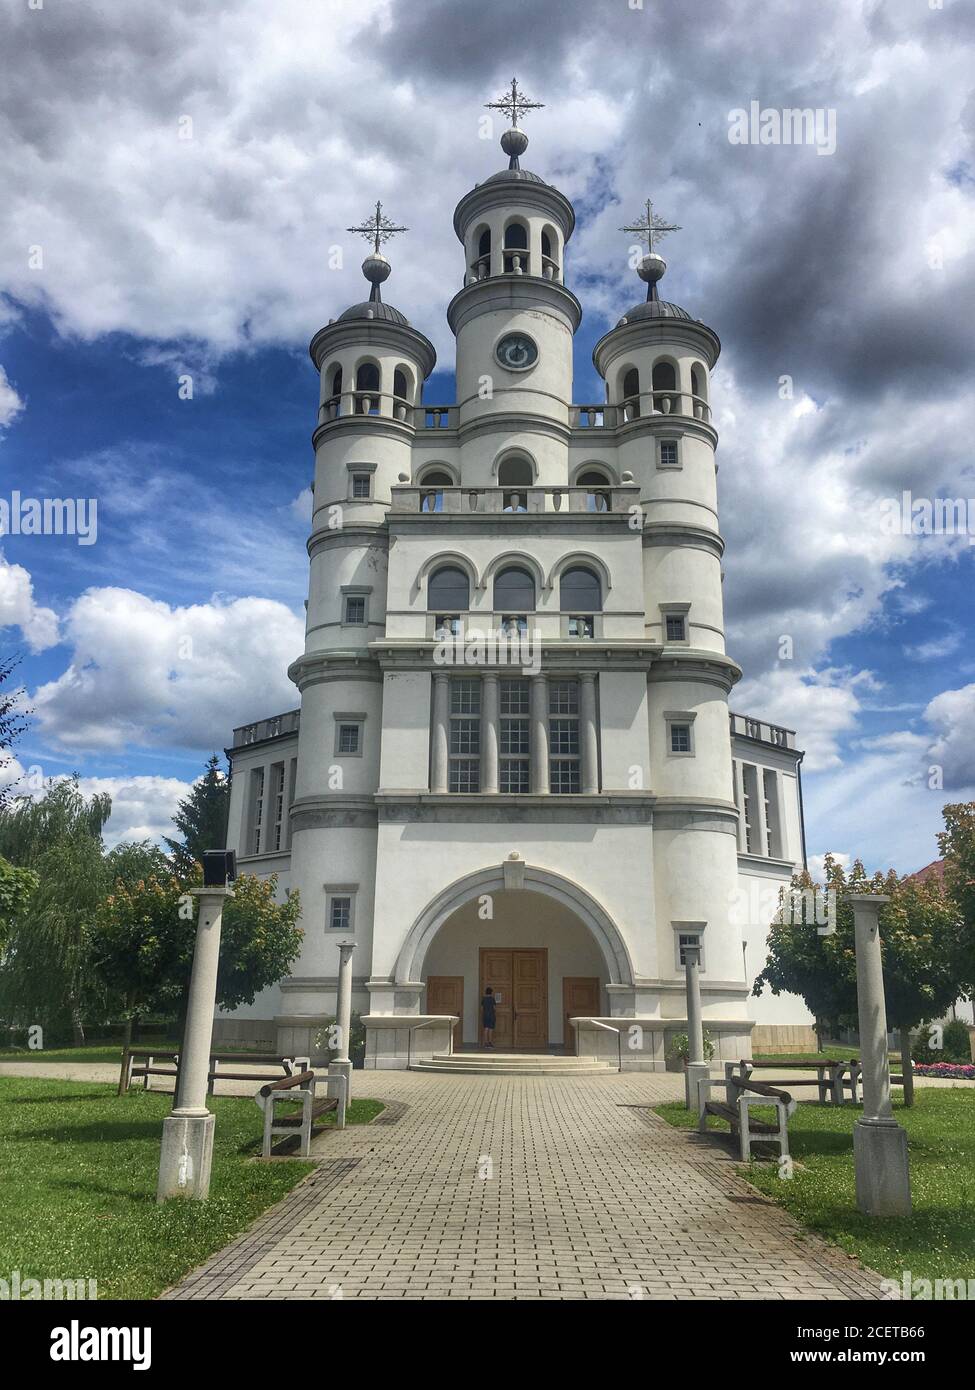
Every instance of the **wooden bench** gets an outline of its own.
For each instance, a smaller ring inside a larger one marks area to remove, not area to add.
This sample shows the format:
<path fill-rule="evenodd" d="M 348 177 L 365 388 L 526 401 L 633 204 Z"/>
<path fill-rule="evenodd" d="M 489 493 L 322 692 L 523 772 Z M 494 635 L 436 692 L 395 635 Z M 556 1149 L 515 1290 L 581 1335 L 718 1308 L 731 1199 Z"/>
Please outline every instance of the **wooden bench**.
<path fill-rule="evenodd" d="M 795 1087 L 817 1086 L 819 1103 L 826 1103 L 827 1099 L 838 1106 L 845 1103 L 845 1086 L 849 1086 L 851 1103 L 857 1104 L 862 1067 L 857 1058 L 849 1060 L 828 1059 L 789 1062 L 742 1059 L 737 1063 L 725 1063 L 726 1078 L 737 1069 L 740 1076 L 749 1076 L 756 1068 L 763 1071 L 816 1070 L 817 1078 L 785 1077 L 766 1078 L 766 1085 Z M 903 1075 L 891 1074 L 891 1085 L 904 1085 Z"/>
<path fill-rule="evenodd" d="M 211 1053 L 209 1058 L 208 1093 L 213 1095 L 216 1080 L 264 1081 L 265 1073 L 252 1070 L 255 1065 L 280 1067 L 286 1077 L 308 1068 L 311 1060 L 305 1057 L 253 1052 L 255 1053 Z M 119 1096 L 125 1094 L 136 1077 L 142 1077 L 144 1090 L 150 1089 L 149 1077 L 156 1075 L 169 1077 L 174 1080 L 174 1088 L 178 1078 L 179 1052 L 144 1048 L 124 1048 L 118 1091 Z M 220 1065 L 228 1065 L 237 1069 L 224 1071 L 220 1070 Z M 249 1063 L 250 1069 L 240 1070 Z"/>
<path fill-rule="evenodd" d="M 796 1108 L 796 1102 L 791 1095 L 768 1084 L 726 1073 L 726 1101 L 714 1101 L 710 1100 L 711 1078 L 701 1078 L 698 1084 L 699 1102 L 699 1132 L 708 1133 L 707 1116 L 712 1115 L 729 1122 L 732 1134 L 738 1136 L 742 1161 L 749 1161 L 752 1141 L 778 1143 L 781 1157 L 789 1156 L 787 1121 Z M 776 1122 L 772 1124 L 751 1115 L 751 1109 L 764 1106 L 774 1106 L 777 1113 Z"/>
<path fill-rule="evenodd" d="M 300 1153 L 303 1158 L 309 1156 L 311 1140 L 314 1136 L 315 1120 L 323 1114 L 336 1111 L 336 1127 L 342 1130 L 345 1126 L 347 1103 L 347 1077 L 343 1074 L 329 1075 L 328 1080 L 328 1093 L 318 1098 L 315 1093 L 316 1076 L 312 1070 L 306 1070 L 294 1075 L 264 1084 L 254 1096 L 255 1102 L 264 1114 L 262 1158 L 270 1158 L 274 1135 L 300 1135 Z M 301 1112 L 277 1110 L 280 1103 L 295 1103 L 301 1101 Z"/>

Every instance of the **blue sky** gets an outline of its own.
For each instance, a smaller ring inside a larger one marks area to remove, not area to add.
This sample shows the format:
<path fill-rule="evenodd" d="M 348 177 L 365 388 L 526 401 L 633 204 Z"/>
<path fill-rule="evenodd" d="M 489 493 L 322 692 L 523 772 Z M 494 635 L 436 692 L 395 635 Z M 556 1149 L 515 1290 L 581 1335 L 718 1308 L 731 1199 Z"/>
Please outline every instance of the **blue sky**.
<path fill-rule="evenodd" d="M 456 3 L 333 3 L 325 16 L 300 3 L 197 6 L 148 0 L 139 12 L 85 1 L 11 17 L 12 74 L 0 154 L 12 193 L 0 215 L 0 495 L 97 497 L 99 540 L 5 536 L 0 543 L 0 643 L 25 654 L 20 670 L 36 718 L 18 753 L 21 767 L 52 775 L 75 770 L 116 797 L 113 835 L 163 834 L 176 799 L 234 725 L 297 703 L 283 672 L 300 647 L 307 567 L 304 540 L 317 386 L 306 343 L 322 324 L 362 296 L 361 243 L 344 231 L 380 198 L 412 231 L 393 244 L 387 297 L 436 343 L 442 368 L 426 386 L 427 401 L 452 399 L 451 345 L 443 314 L 464 270 L 449 221 L 456 200 L 503 161 L 477 122 L 517 65 L 527 91 L 548 103 L 532 120 L 527 164 L 574 199 L 579 225 L 567 253 L 567 277 L 586 311 L 576 344 L 576 401 L 600 398 L 591 345 L 641 294 L 618 229 L 647 198 L 683 228 L 664 244 L 670 267 L 661 291 L 716 328 L 724 346 L 715 380 L 729 649 L 746 671 L 732 706 L 796 727 L 805 760 L 808 845 L 908 871 L 935 857 L 941 803 L 975 796 L 975 549 L 964 535 L 889 537 L 879 522 L 885 497 L 969 497 L 975 529 L 971 372 L 975 183 L 971 13 L 949 0 L 939 13 L 907 0 L 883 5 L 785 2 L 763 18 L 759 52 L 750 8 L 734 0 L 711 4 L 706 42 L 685 6 L 666 0 L 663 31 L 626 6 L 538 3 L 531 33 L 510 34 L 518 8 L 503 0 L 487 16 Z M 836 111 L 837 150 L 730 145 L 727 113 L 752 101 Z M 193 400 L 178 398 L 181 374 L 193 376 Z"/>

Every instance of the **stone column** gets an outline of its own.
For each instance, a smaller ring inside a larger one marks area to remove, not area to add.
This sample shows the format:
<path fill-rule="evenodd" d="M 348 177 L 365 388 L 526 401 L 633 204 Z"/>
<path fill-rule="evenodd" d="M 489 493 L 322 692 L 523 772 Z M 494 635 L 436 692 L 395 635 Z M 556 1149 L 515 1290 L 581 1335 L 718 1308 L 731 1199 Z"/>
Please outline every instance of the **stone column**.
<path fill-rule="evenodd" d="M 855 1178 L 858 1210 L 871 1215 L 909 1215 L 911 1204 L 907 1135 L 893 1117 L 887 1042 L 887 1023 L 879 925 L 879 909 L 890 900 L 886 895 L 854 893 L 846 896 L 853 906 L 857 968 L 858 1016 L 862 1070 L 863 1110 L 854 1127 Z"/>
<path fill-rule="evenodd" d="M 499 675 L 492 673 L 485 673 L 482 678 L 481 744 L 480 765 L 480 790 L 485 793 L 498 793 L 499 784 Z"/>
<path fill-rule="evenodd" d="M 701 951 L 699 946 L 684 946 L 687 1027 L 689 1044 L 689 1055 L 685 1073 L 685 1103 L 687 1109 L 696 1112 L 698 1108 L 698 1080 L 710 1076 L 710 1067 L 704 1056 L 703 1024 L 699 974 Z"/>
<path fill-rule="evenodd" d="M 580 716 L 579 725 L 581 764 L 581 790 L 583 794 L 594 795 L 598 793 L 598 748 L 595 675 L 591 673 L 580 673 Z"/>
<path fill-rule="evenodd" d="M 164 1121 L 157 1189 L 157 1202 L 176 1196 L 203 1200 L 208 1198 L 212 1160 L 214 1116 L 206 1107 L 223 907 L 225 900 L 233 894 L 231 887 L 207 887 L 190 890 L 200 902 L 185 1029 L 180 1049 L 178 1081 L 174 1109 Z"/>
<path fill-rule="evenodd" d="M 739 852 L 745 852 L 746 848 L 744 787 L 741 760 L 735 759 L 733 765 L 734 790 L 735 800 L 739 813 L 737 831 L 737 842 Z"/>
<path fill-rule="evenodd" d="M 436 672 L 433 676 L 433 735 L 431 785 L 431 793 L 446 793 L 448 789 L 449 685 L 448 674 Z"/>
<path fill-rule="evenodd" d="M 337 986 L 336 1019 L 338 1034 L 338 1056 L 331 1060 L 328 1068 L 329 1076 L 345 1075 L 347 1088 L 346 1093 L 347 1100 L 351 1100 L 351 1085 L 352 1063 L 349 1052 L 352 1006 L 352 955 L 355 949 L 355 942 L 340 942 L 339 947 L 340 955 Z"/>
<path fill-rule="evenodd" d="M 544 675 L 531 676 L 530 695 L 531 723 L 531 792 L 536 795 L 549 793 L 548 702 L 547 679 Z"/>

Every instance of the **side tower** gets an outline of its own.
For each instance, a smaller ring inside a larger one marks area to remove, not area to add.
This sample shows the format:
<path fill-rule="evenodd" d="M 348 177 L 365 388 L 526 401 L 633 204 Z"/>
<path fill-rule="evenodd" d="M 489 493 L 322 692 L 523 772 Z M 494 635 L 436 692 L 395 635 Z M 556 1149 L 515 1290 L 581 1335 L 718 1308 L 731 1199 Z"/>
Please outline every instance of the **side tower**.
<path fill-rule="evenodd" d="M 653 245 L 666 232 L 680 229 L 662 222 L 647 201 L 645 218 L 621 230 L 642 234 L 650 246 L 636 268 L 648 291 L 594 347 L 593 362 L 606 383 L 607 410 L 615 427 L 619 466 L 639 484 L 643 526 L 643 586 L 646 632 L 657 651 L 648 675 L 648 715 L 654 810 L 654 881 L 661 1013 L 666 1017 L 683 1014 L 682 945 L 697 941 L 702 947 L 702 980 L 707 1022 L 712 1026 L 746 1020 L 749 983 L 745 978 L 741 929 L 737 919 L 737 811 L 734 798 L 728 694 L 742 672 L 725 654 L 721 560 L 724 546 L 718 528 L 715 449 L 718 441 L 709 406 L 709 377 L 721 348 L 715 332 L 678 306 L 660 298 L 657 288 L 667 266 Z"/>
<path fill-rule="evenodd" d="M 311 1044 L 315 1019 L 333 1014 L 340 940 L 355 939 L 354 973 L 358 981 L 369 974 L 376 864 L 376 793 L 379 783 L 379 751 L 383 712 L 381 672 L 368 643 L 385 632 L 389 540 L 385 523 L 393 486 L 411 473 L 411 451 L 422 386 L 436 363 L 434 347 L 397 309 L 383 302 L 380 287 L 391 272 L 381 244 L 398 230 L 377 205 L 373 218 L 354 230 L 374 243 L 361 268 L 371 287 L 368 299 L 349 308 L 315 335 L 309 351 L 320 376 L 320 403 L 314 435 L 315 465 L 305 652 L 288 670 L 301 695 L 297 780 L 291 814 L 291 886 L 300 892 L 305 940 L 291 979 L 283 982 L 278 1040 L 304 1051 Z M 354 1002 L 355 1009 L 368 1009 L 359 985 Z"/>

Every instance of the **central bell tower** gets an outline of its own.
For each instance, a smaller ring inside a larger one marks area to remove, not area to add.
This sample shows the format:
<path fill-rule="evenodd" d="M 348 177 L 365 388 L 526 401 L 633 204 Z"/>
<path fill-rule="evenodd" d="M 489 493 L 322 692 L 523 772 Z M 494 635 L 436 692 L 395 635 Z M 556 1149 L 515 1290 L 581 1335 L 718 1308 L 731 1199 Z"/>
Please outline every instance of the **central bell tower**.
<path fill-rule="evenodd" d="M 448 323 L 456 338 L 456 378 L 461 460 L 465 480 L 476 486 L 498 486 L 498 471 L 506 451 L 522 449 L 517 470 L 504 480 L 522 486 L 559 484 L 565 480 L 572 384 L 572 340 L 583 314 L 578 300 L 563 282 L 565 248 L 576 224 L 573 206 L 562 193 L 519 164 L 529 140 L 517 123 L 522 112 L 539 104 L 526 101 L 513 81 L 511 94 L 490 106 L 506 111 L 513 123 L 500 140 L 510 165 L 467 193 L 456 206 L 452 225 L 464 249 L 464 286 L 448 306 Z"/>

